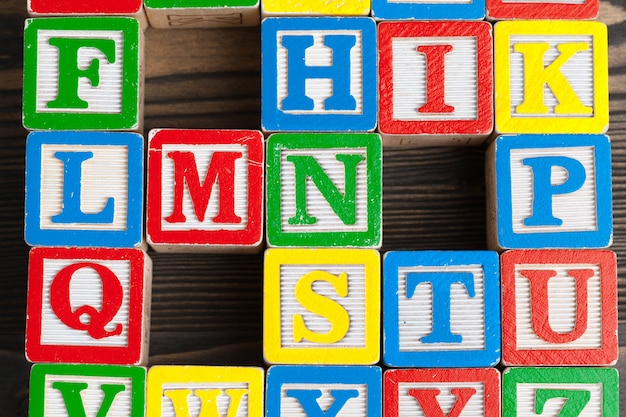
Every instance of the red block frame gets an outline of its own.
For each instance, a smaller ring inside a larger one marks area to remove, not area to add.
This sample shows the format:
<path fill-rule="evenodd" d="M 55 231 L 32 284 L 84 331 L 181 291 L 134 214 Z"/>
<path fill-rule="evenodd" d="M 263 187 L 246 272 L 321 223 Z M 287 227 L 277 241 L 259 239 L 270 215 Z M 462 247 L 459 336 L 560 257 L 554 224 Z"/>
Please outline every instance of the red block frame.
<path fill-rule="evenodd" d="M 575 20 L 594 19 L 598 17 L 599 13 L 599 0 L 585 0 L 585 4 L 575 4 L 544 2 L 535 3 L 527 2 L 519 2 L 513 3 L 502 0 L 486 0 L 487 14 L 490 19 L 499 20 L 508 19 L 546 19 Z"/>
<path fill-rule="evenodd" d="M 114 15 L 135 14 L 142 10 L 143 4 L 143 0 L 83 0 L 79 1 L 75 0 L 28 0 L 28 12 L 34 14 L 51 14 L 55 15 L 72 14 L 103 14 Z"/>

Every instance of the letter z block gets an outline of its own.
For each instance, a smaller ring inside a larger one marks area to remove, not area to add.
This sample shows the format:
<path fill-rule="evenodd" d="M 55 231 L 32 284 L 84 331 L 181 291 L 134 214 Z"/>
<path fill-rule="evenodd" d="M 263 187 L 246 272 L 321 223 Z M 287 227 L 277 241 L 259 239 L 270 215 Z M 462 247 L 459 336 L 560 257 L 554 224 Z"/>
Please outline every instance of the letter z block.
<path fill-rule="evenodd" d="M 143 51 L 142 31 L 137 20 L 127 17 L 59 17 L 59 18 L 26 19 L 24 35 L 25 52 L 24 63 L 23 126 L 32 130 L 130 130 L 141 131 L 143 100 L 143 74 L 141 62 Z"/>
<path fill-rule="evenodd" d="M 191 130 L 159 129 L 150 131 L 149 140 L 147 207 L 147 240 L 156 251 L 189 252 L 254 252 L 259 251 L 263 240 L 264 170 L 264 142 L 262 132 L 246 130 Z"/>
<path fill-rule="evenodd" d="M 378 25 L 379 45 L 379 129 L 385 144 L 393 145 L 414 143 L 428 145 L 451 144 L 477 144 L 483 142 L 493 131 L 492 28 L 488 22 L 450 22 L 432 21 L 428 22 L 383 22 Z"/>
<path fill-rule="evenodd" d="M 159 29 L 178 28 L 186 29 L 193 28 L 236 27 L 247 26 L 257 26 L 260 21 L 260 0 L 255 0 L 145 0 L 146 13 L 152 27 Z"/>
<path fill-rule="evenodd" d="M 378 251 L 360 249 L 268 249 L 265 254 L 264 279 L 264 355 L 267 363 L 290 364 L 317 364 L 364 365 L 377 363 L 380 355 L 380 260 Z"/>
<path fill-rule="evenodd" d="M 137 249 L 47 248 L 35 248 L 30 251 L 26 332 L 26 356 L 32 362 L 60 362 L 132 365 L 145 364 L 148 359 L 148 345 L 152 268 L 152 262 L 144 252 Z"/>
<path fill-rule="evenodd" d="M 612 219 L 611 159 L 609 138 L 603 135 L 511 135 L 498 137 L 487 151 L 487 190 L 488 212 L 487 231 L 489 247 L 494 249 L 591 248 L 605 248 L 611 244 L 613 231 Z"/>
<path fill-rule="evenodd" d="M 605 250 L 516 250 L 505 252 L 502 256 L 503 343 L 503 361 L 508 365 L 612 365 L 618 360 L 618 340 L 617 336 L 618 320 L 616 257 L 613 252 Z"/>
<path fill-rule="evenodd" d="M 497 253 L 488 251 L 468 251 L 458 252 L 438 251 L 398 252 L 386 252 L 384 259 L 384 361 L 387 365 L 401 367 L 484 367 L 493 366 L 500 361 L 500 310 L 499 265 Z"/>
<path fill-rule="evenodd" d="M 371 131 L 376 127 L 377 101 L 376 88 L 377 84 L 376 25 L 372 18 L 340 18 L 319 17 L 315 18 L 268 18 L 263 21 L 261 27 L 262 59 L 262 101 L 261 126 L 265 132 L 324 132 Z"/>

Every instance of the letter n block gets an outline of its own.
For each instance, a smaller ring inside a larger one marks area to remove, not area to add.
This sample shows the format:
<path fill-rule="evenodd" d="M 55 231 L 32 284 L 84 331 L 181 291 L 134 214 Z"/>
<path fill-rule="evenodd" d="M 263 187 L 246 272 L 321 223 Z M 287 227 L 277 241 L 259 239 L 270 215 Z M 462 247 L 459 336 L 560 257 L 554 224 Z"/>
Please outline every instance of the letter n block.
<path fill-rule="evenodd" d="M 232 27 L 257 26 L 260 21 L 260 0 L 187 0 L 183 1 L 173 0 L 145 0 L 145 9 L 151 26 L 158 29 L 180 28 L 184 29 L 197 28 Z"/>
<path fill-rule="evenodd" d="M 475 144 L 483 142 L 493 131 L 492 27 L 488 22 L 451 22 L 431 21 L 427 22 L 382 22 L 378 25 L 379 43 L 379 130 L 386 144 Z"/>
<path fill-rule="evenodd" d="M 26 356 L 32 362 L 59 362 L 133 365 L 146 363 L 148 358 L 148 344 L 152 265 L 150 258 L 140 249 L 75 248 L 35 248 L 30 251 L 26 332 Z"/>
<path fill-rule="evenodd" d="M 37 130 L 142 130 L 143 76 L 141 61 L 143 50 L 142 32 L 137 20 L 127 17 L 57 17 L 26 20 L 24 35 L 24 61 L 23 124 L 26 129 Z"/>
<path fill-rule="evenodd" d="M 264 277 L 264 356 L 268 363 L 283 364 L 358 365 L 375 364 L 379 359 L 380 325 L 380 260 L 378 251 L 361 249 L 268 249 L 265 254 Z"/>
<path fill-rule="evenodd" d="M 487 189 L 488 211 L 487 231 L 489 247 L 494 249 L 555 248 L 603 248 L 611 245 L 613 232 L 612 219 L 611 159 L 609 138 L 603 135 L 511 135 L 498 137 L 487 151 Z"/>
<path fill-rule="evenodd" d="M 270 132 L 322 132 L 371 131 L 376 127 L 377 101 L 376 88 L 377 84 L 376 25 L 372 18 L 331 18 L 327 17 L 293 18 L 267 18 L 261 24 L 262 68 L 262 102 L 261 125 L 264 130 Z"/>
<path fill-rule="evenodd" d="M 509 365 L 612 365 L 617 361 L 618 353 L 617 322 L 617 290 L 616 257 L 613 252 L 605 250 L 513 250 L 502 254 L 503 346 L 503 361 Z"/>
<path fill-rule="evenodd" d="M 264 173 L 264 142 L 261 132 L 248 130 L 192 130 L 159 129 L 150 131 L 149 140 L 147 206 L 147 240 L 156 251 L 193 252 L 254 252 L 260 250 L 263 239 Z"/>
<path fill-rule="evenodd" d="M 497 253 L 488 251 L 465 251 L 461 252 L 433 251 L 405 252 L 386 252 L 384 259 L 384 361 L 387 365 L 399 367 L 484 367 L 493 366 L 500 361 L 500 308 L 499 265 Z"/>

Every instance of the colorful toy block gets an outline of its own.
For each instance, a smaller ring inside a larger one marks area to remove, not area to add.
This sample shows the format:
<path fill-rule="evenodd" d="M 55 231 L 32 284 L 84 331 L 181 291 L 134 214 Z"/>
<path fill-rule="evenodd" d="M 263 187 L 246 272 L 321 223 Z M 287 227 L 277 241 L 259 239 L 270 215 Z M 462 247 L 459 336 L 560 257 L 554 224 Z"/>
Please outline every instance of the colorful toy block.
<path fill-rule="evenodd" d="M 261 13 L 263 17 L 280 16 L 305 17 L 308 16 L 330 16 L 334 17 L 351 16 L 369 16 L 370 12 L 370 0 L 344 0 L 336 2 L 330 2 L 323 0 L 292 1 L 286 0 L 263 0 L 261 6 Z"/>
<path fill-rule="evenodd" d="M 618 319 L 616 257 L 613 252 L 605 250 L 515 250 L 506 252 L 502 255 L 503 345 L 503 361 L 509 365 L 612 365 L 617 361 L 618 353 L 617 323 Z"/>
<path fill-rule="evenodd" d="M 149 139 L 146 230 L 148 242 L 156 251 L 191 252 L 254 252 L 260 250 L 263 239 L 264 171 L 264 142 L 262 132 L 249 130 L 197 130 L 157 129 L 150 132 Z"/>
<path fill-rule="evenodd" d="M 23 124 L 25 128 L 33 130 L 130 130 L 141 131 L 143 111 L 143 74 L 141 62 L 143 53 L 142 33 L 138 20 L 127 17 L 60 17 L 56 18 L 39 18 L 26 20 L 24 35 L 24 67 Z"/>
<path fill-rule="evenodd" d="M 492 28 L 488 22 L 444 22 L 440 21 L 414 22 L 382 22 L 378 25 L 379 47 L 379 119 L 378 128 L 385 144 L 395 145 L 406 144 L 438 145 L 443 144 L 479 144 L 486 140 L 493 130 L 493 80 L 492 76 L 493 56 Z"/>
<path fill-rule="evenodd" d="M 377 250 L 353 249 L 268 249 L 265 254 L 264 279 L 264 355 L 267 362 L 277 364 L 365 365 L 377 363 L 380 355 L 380 258 Z"/>
<path fill-rule="evenodd" d="M 403 417 L 416 416 L 433 417 L 440 416 L 491 417 L 500 417 L 501 406 L 500 395 L 501 386 L 500 381 L 500 374 L 496 368 L 479 368 L 475 369 L 461 368 L 453 369 L 401 369 L 384 371 L 384 385 L 383 408 L 386 417 Z"/>
<path fill-rule="evenodd" d="M 265 132 L 320 132 L 371 131 L 376 127 L 377 101 L 377 90 L 376 24 L 371 18 L 346 18 L 313 17 L 309 18 L 268 18 L 261 23 L 262 68 L 262 93 L 261 126 Z"/>
<path fill-rule="evenodd" d="M 151 26 L 158 29 L 179 28 L 185 29 L 194 28 L 257 26 L 260 21 L 260 0 L 144 0 L 146 11 Z"/>
<path fill-rule="evenodd" d="M 557 1 L 529 0 L 486 0 L 487 17 L 494 20 L 513 19 L 536 19 L 573 20 L 594 19 L 598 17 L 599 11 L 599 0 L 581 0 L 573 1 L 561 0 Z"/>
<path fill-rule="evenodd" d="M 486 12 L 485 0 L 376 0 L 372 0 L 372 17 L 378 20 L 420 20 L 424 21 L 435 20 L 480 20 L 484 19 Z"/>
<path fill-rule="evenodd" d="M 487 151 L 487 185 L 488 217 L 487 226 L 488 246 L 496 250 L 526 248 L 605 248 L 611 244 L 613 231 L 612 220 L 611 160 L 609 137 L 602 135 L 511 135 L 498 137 Z"/>
<path fill-rule="evenodd" d="M 35 248 L 30 251 L 26 332 L 26 356 L 32 362 L 60 362 L 131 365 L 146 364 L 148 357 L 148 337 L 149 333 L 152 262 L 145 252 L 138 249 L 50 248 Z"/>
<path fill-rule="evenodd" d="M 266 417 L 323 416 L 331 417 L 346 416 L 382 417 L 382 374 L 380 368 L 373 366 L 273 366 L 268 370 L 267 379 Z"/>
<path fill-rule="evenodd" d="M 267 207 L 267 242 L 269 246 L 346 247 L 379 247 L 382 243 L 382 142 L 377 134 L 275 134 L 269 137 L 267 144 Z"/>
<path fill-rule="evenodd" d="M 147 379 L 147 416 L 178 416 L 182 417 L 195 416 L 233 416 L 264 417 L 264 370 L 260 368 L 237 367 L 197 366 L 155 366 L 150 368 Z"/>
<path fill-rule="evenodd" d="M 86 16 L 90 15 L 113 16 L 119 15 L 132 17 L 140 21 L 142 28 L 146 28 L 148 22 L 144 12 L 142 0 L 118 0 L 114 1 L 108 0 L 84 0 L 80 1 L 70 0 L 27 0 L 27 10 L 30 15 L 36 17 L 65 16 Z"/>
<path fill-rule="evenodd" d="M 609 118 L 607 28 L 603 23 L 584 21 L 551 21 L 504 21 L 496 23 L 494 30 L 495 88 L 495 117 L 496 131 L 500 133 L 604 133 L 608 127 Z M 540 3 L 526 8 L 541 11 L 546 10 Z"/>
<path fill-rule="evenodd" d="M 500 306 L 499 265 L 497 253 L 488 251 L 433 251 L 405 252 L 386 252 L 384 259 L 384 310 L 383 317 L 384 339 L 384 361 L 388 366 L 409 367 L 492 367 L 500 361 Z"/>
<path fill-rule="evenodd" d="M 60 416 L 95 416 L 120 417 L 143 417 L 145 412 L 145 396 L 146 374 L 145 368 L 132 366 L 61 364 L 36 364 L 32 367 L 30 379 L 30 394 L 29 417 Z"/>

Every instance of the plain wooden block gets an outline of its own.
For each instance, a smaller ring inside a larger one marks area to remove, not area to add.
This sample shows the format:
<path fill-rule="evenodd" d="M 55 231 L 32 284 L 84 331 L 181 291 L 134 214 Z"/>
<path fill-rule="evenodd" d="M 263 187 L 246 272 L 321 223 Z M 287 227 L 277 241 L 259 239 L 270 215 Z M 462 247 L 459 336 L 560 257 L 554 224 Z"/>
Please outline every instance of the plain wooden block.
<path fill-rule="evenodd" d="M 599 0 L 569 1 L 536 1 L 530 2 L 526 0 L 486 0 L 487 15 L 487 19 L 500 20 L 541 19 L 569 20 L 597 19 L 599 12 Z"/>
<path fill-rule="evenodd" d="M 487 228 L 488 246 L 494 250 L 532 248 L 604 248 L 610 246 L 613 232 L 612 219 L 611 157 L 609 137 L 602 135 L 508 135 L 498 137 L 487 151 L 486 169 L 488 214 Z"/>
<path fill-rule="evenodd" d="M 491 135 L 493 128 L 493 50 L 492 28 L 489 23 L 468 21 L 458 22 L 432 21 L 422 22 L 382 22 L 378 24 L 379 72 L 379 118 L 378 129 L 386 145 L 419 144 L 425 145 L 460 144 L 481 144 Z"/>
<path fill-rule="evenodd" d="M 157 251 L 184 252 L 257 252 L 261 249 L 263 241 L 264 171 L 264 140 L 261 132 L 250 130 L 202 130 L 154 129 L 149 135 L 146 230 L 148 243 Z"/>
<path fill-rule="evenodd" d="M 144 170 L 143 155 L 144 149 L 143 138 L 137 133 L 109 132 L 50 131 L 46 132 L 33 132 L 28 136 L 26 144 L 25 239 L 29 245 L 38 246 L 138 247 L 143 245 L 143 186 Z"/>
<path fill-rule="evenodd" d="M 83 0 L 79 1 L 71 0 L 27 0 L 27 10 L 30 16 L 37 17 L 63 16 L 68 17 L 88 16 L 92 15 L 107 16 L 127 16 L 135 18 L 140 22 L 143 29 L 147 28 L 148 22 L 143 7 L 143 0 Z"/>
<path fill-rule="evenodd" d="M 503 333 L 503 361 L 509 365 L 574 365 L 611 365 L 617 362 L 618 354 L 618 340 L 617 335 L 618 319 L 616 257 L 613 252 L 605 250 L 514 250 L 503 253 L 501 260 L 502 267 Z"/>
<path fill-rule="evenodd" d="M 480 20 L 484 19 L 486 12 L 485 0 L 470 0 L 466 1 L 450 0 L 436 1 L 438 0 L 424 0 L 426 1 L 414 0 L 397 1 L 389 0 L 372 0 L 372 17 L 378 20 L 394 20 L 398 21 L 417 20 L 429 21 L 430 20 Z"/>
<path fill-rule="evenodd" d="M 337 18 L 324 17 L 294 18 L 266 18 L 261 25 L 262 64 L 261 69 L 261 126 L 265 132 L 327 132 L 372 131 L 376 127 L 377 101 L 377 90 L 376 23 L 370 18 L 363 17 Z"/>
<path fill-rule="evenodd" d="M 495 366 L 500 360 L 501 337 L 500 332 L 500 290 L 498 253 L 489 251 L 392 251 L 385 254 L 383 262 L 383 299 L 384 361 L 388 366 L 403 367 L 482 367 Z"/>
<path fill-rule="evenodd" d="M 264 357 L 267 362 L 275 364 L 367 365 L 377 363 L 380 355 L 380 257 L 378 251 L 362 249 L 268 249 L 265 254 L 264 269 Z"/>
<path fill-rule="evenodd" d="M 267 242 L 269 246 L 284 247 L 367 247 L 378 248 L 382 243 L 382 143 L 378 134 L 329 134 L 295 133 L 270 135 L 267 142 L 266 188 Z"/>
<path fill-rule="evenodd" d="M 232 27 L 258 26 L 260 21 L 260 0 L 225 0 L 221 1 L 215 0 L 144 0 L 147 15 L 151 26 L 158 29 L 176 29 Z"/>
<path fill-rule="evenodd" d="M 31 130 L 126 130 L 141 131 L 143 114 L 143 34 L 138 21 L 134 17 L 62 17 L 26 19 L 24 34 L 24 67 L 23 122 L 24 127 Z"/>
<path fill-rule="evenodd" d="M 152 260 L 140 249 L 75 248 L 32 248 L 29 258 L 26 333 L 26 356 L 30 362 L 54 362 L 135 365 L 147 363 L 148 355 L 152 271 Z"/>
<path fill-rule="evenodd" d="M 603 133 L 607 130 L 609 118 L 607 28 L 603 23 L 586 21 L 520 21 L 498 21 L 494 28 L 495 92 L 495 130 L 499 133 L 565 133 L 569 134 L 584 133 Z M 538 4 L 526 8 L 541 11 L 545 10 L 544 5 Z"/>
<path fill-rule="evenodd" d="M 296 17 L 319 16 L 341 17 L 346 16 L 354 17 L 355 16 L 369 16 L 370 12 L 370 0 L 342 0 L 334 2 L 330 2 L 323 0 L 291 1 L 286 0 L 263 0 L 261 3 L 261 13 L 264 18 L 275 16 L 287 16 Z"/>

